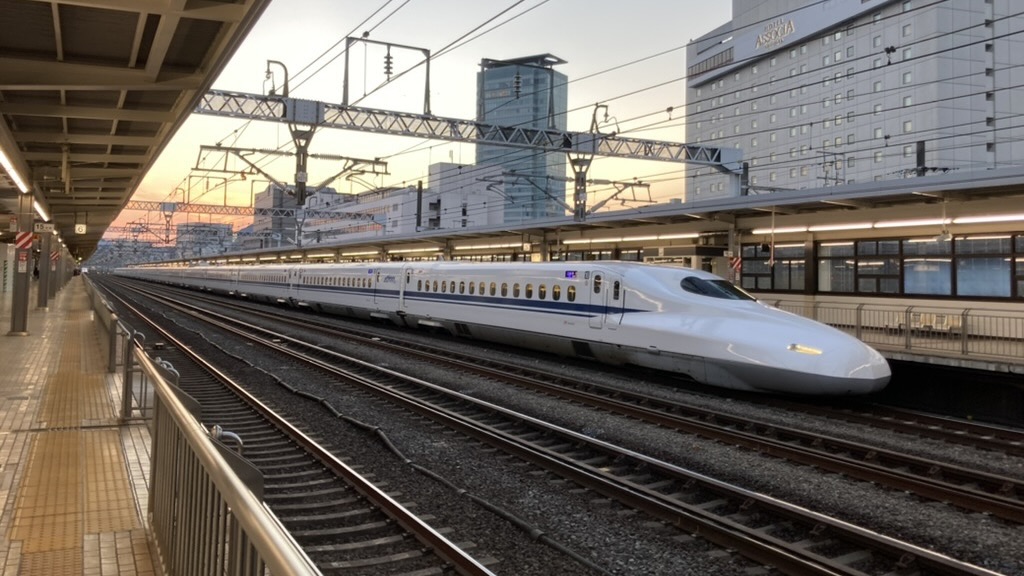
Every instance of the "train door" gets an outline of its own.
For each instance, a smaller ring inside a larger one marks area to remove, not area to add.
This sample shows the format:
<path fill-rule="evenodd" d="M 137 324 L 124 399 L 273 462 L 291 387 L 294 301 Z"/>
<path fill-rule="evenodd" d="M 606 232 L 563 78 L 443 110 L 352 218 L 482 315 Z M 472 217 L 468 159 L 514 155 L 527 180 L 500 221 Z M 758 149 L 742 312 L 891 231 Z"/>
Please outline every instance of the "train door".
<path fill-rule="evenodd" d="M 301 278 L 300 268 L 294 267 L 292 268 L 288 268 L 286 272 L 287 293 L 289 298 L 293 299 L 293 302 L 301 299 L 299 293 Z"/>
<path fill-rule="evenodd" d="M 595 328 L 601 328 L 616 329 L 621 321 L 624 304 L 624 290 L 621 276 L 616 274 L 600 270 L 594 270 L 592 273 L 589 292 L 591 308 L 596 312 L 590 319 L 590 327 Z"/>
<path fill-rule="evenodd" d="M 400 313 L 404 314 L 406 310 L 406 292 L 411 286 L 413 278 L 413 268 L 410 266 L 402 266 L 398 298 L 398 306 L 397 308 Z"/>

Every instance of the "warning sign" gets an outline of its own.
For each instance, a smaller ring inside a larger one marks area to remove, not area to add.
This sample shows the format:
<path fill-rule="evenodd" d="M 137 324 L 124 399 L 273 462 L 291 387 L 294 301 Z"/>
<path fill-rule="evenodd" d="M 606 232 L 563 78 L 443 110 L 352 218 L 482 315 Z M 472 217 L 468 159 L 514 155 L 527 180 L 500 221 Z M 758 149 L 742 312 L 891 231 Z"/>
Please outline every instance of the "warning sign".
<path fill-rule="evenodd" d="M 30 249 L 32 244 L 33 238 L 33 234 L 30 232 L 19 232 L 16 236 L 16 242 L 15 240 L 16 249 L 21 250 L 25 250 Z"/>

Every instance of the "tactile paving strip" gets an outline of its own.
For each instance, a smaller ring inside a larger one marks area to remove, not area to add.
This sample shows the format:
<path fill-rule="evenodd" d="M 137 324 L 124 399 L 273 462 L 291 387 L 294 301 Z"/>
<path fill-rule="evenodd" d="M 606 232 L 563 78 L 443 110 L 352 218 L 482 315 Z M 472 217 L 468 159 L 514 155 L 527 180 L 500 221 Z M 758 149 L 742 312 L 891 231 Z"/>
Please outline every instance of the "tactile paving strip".
<path fill-rule="evenodd" d="M 35 349 L 32 371 L 42 376 L 37 416 L 21 419 L 21 428 L 10 437 L 28 437 L 30 445 L 18 481 L 9 488 L 15 492 L 13 518 L 9 518 L 7 569 L 15 568 L 17 574 L 91 575 L 154 574 L 145 533 L 141 526 L 122 442 L 123 430 L 117 426 L 115 407 L 107 386 L 99 343 L 84 290 L 76 290 L 69 313 L 58 330 L 46 330 L 53 337 L 40 339 L 48 353 Z M 14 404 L 2 407 L 18 410 Z"/>

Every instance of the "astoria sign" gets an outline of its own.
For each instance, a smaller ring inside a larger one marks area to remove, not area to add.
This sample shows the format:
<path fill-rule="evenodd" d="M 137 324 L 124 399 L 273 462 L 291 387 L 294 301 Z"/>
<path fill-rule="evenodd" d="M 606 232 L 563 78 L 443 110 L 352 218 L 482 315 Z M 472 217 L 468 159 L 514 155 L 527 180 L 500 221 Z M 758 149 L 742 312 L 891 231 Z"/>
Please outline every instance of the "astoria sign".
<path fill-rule="evenodd" d="M 757 36 L 755 44 L 755 50 L 767 49 L 775 47 L 783 43 L 790 36 L 795 32 L 794 21 L 780 18 L 766 24 L 762 33 Z"/>

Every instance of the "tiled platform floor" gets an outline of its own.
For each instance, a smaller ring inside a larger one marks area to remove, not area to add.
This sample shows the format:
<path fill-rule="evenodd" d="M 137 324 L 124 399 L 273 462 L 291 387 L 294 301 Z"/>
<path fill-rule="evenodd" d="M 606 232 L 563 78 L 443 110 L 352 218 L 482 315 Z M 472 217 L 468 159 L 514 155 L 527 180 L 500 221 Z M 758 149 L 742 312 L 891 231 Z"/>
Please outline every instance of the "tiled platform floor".
<path fill-rule="evenodd" d="M 31 290 L 27 335 L 11 335 L 11 293 L 0 294 L 0 503 L 0 571 L 4 575 L 157 575 L 147 539 L 144 514 L 149 463 L 149 431 L 143 422 L 118 423 L 120 376 L 106 372 L 102 327 L 93 317 L 82 277 L 74 277 L 43 310 L 37 307 L 36 292 Z"/>

